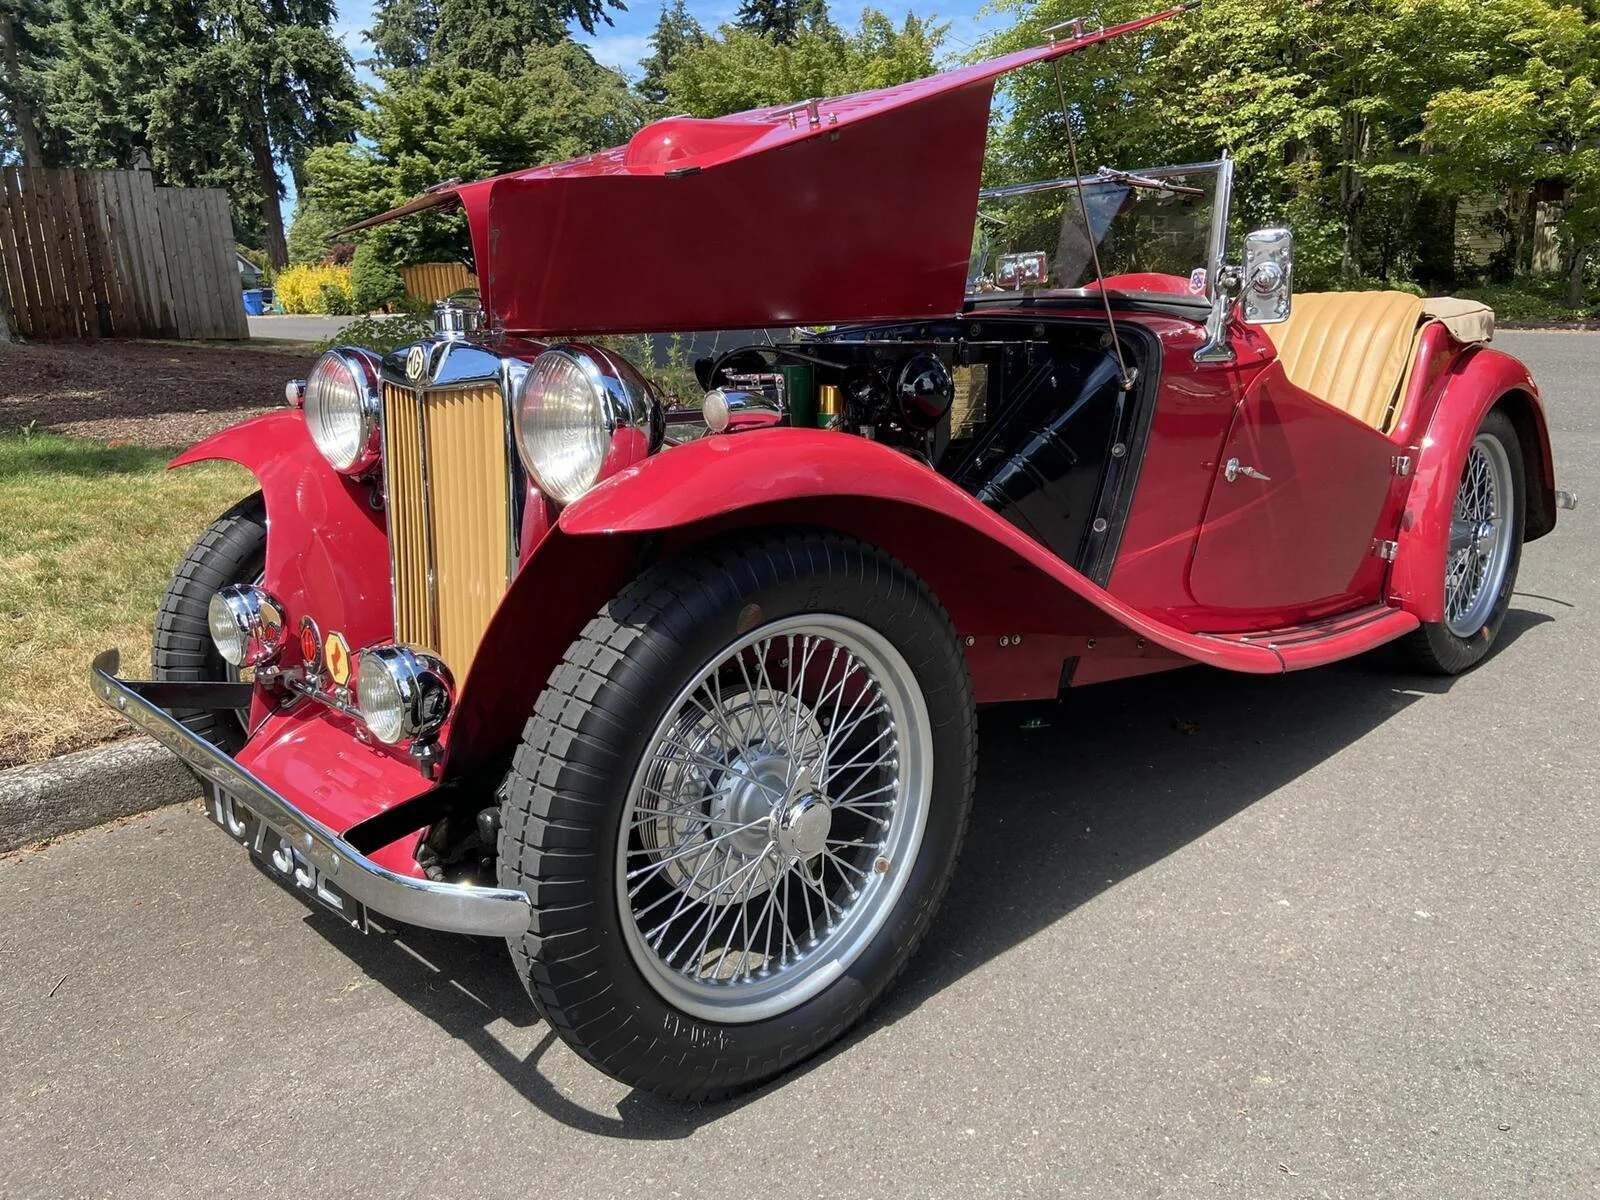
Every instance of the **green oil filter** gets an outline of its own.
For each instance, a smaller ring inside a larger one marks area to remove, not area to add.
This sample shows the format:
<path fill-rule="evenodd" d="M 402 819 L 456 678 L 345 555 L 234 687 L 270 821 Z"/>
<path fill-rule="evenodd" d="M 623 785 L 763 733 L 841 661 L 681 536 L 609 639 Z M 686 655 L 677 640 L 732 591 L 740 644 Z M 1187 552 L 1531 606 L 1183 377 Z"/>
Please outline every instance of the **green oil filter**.
<path fill-rule="evenodd" d="M 815 428 L 817 424 L 817 412 L 815 374 L 813 366 L 804 364 L 779 366 L 779 372 L 784 380 L 785 404 L 792 426 L 799 428 Z"/>

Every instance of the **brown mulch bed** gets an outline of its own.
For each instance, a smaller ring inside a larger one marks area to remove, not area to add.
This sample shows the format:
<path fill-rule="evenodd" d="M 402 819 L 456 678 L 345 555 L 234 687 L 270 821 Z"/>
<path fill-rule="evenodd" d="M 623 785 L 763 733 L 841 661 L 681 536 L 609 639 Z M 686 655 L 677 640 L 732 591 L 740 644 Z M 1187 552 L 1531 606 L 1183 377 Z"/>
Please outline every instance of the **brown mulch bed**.
<path fill-rule="evenodd" d="M 185 447 L 258 413 L 284 406 L 284 381 L 305 376 L 316 356 L 297 349 L 269 349 L 242 345 L 108 340 L 0 345 L 0 430 L 33 426 L 62 434 L 151 447 Z"/>

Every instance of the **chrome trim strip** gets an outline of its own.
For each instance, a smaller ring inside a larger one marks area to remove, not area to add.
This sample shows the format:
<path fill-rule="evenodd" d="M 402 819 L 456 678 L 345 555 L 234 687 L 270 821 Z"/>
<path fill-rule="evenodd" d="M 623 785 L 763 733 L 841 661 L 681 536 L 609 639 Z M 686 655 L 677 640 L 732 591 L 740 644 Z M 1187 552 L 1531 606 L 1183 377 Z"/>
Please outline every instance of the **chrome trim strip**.
<path fill-rule="evenodd" d="M 1122 181 L 1096 172 L 1088 175 L 1032 181 L 983 189 L 978 194 L 980 200 L 1009 197 L 1042 191 L 1069 188 L 1113 185 Z M 1120 173 L 1126 176 L 1137 176 L 1159 179 L 1169 176 L 1193 174 L 1219 170 L 1226 160 L 1217 160 L 1209 162 L 1135 169 Z"/>
<path fill-rule="evenodd" d="M 140 682 L 118 680 L 119 651 L 109 649 L 95 658 L 89 677 L 97 698 L 172 751 L 202 777 L 236 797 L 265 822 L 291 839 L 296 848 L 346 892 L 374 911 L 406 923 L 442 931 L 487 936 L 516 936 L 526 931 L 531 923 L 531 901 L 522 890 L 451 884 L 399 875 L 361 854 L 330 829 L 299 811 L 294 805 L 223 752 L 195 734 L 139 693 Z"/>
<path fill-rule="evenodd" d="M 1218 179 L 1213 201 L 1213 216 L 1208 258 L 1207 295 L 1215 302 L 1221 293 L 1218 287 L 1220 276 L 1226 262 L 1227 235 L 1233 188 L 1234 162 L 1230 156 L 1225 155 L 1218 165 Z"/>
<path fill-rule="evenodd" d="M 438 648 L 441 638 L 434 532 L 429 464 L 429 438 L 427 418 L 427 390 L 420 381 L 413 391 L 417 414 L 418 450 L 428 605 L 429 645 Z"/>

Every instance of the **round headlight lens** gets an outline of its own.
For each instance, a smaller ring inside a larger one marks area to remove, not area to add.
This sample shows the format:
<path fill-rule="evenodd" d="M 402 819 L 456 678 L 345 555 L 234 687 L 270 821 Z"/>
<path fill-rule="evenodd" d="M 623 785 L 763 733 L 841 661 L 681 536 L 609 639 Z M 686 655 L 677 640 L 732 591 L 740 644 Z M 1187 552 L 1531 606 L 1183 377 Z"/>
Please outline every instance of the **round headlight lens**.
<path fill-rule="evenodd" d="M 375 737 L 387 744 L 397 743 L 404 737 L 406 703 L 399 681 L 380 657 L 364 652 L 358 659 L 355 679 L 357 702 L 362 717 Z"/>
<path fill-rule="evenodd" d="M 610 447 L 614 425 L 607 417 L 604 386 L 593 369 L 593 361 L 565 349 L 555 349 L 538 356 L 519 388 L 517 411 L 518 440 L 524 462 L 540 489 L 559 504 L 574 501 L 597 482 Z"/>
<path fill-rule="evenodd" d="M 260 588 L 242 585 L 228 585 L 212 595 L 208 605 L 208 626 L 214 643 L 224 660 L 235 666 L 261 666 L 276 657 L 283 645 L 285 624 L 282 607 L 275 598 Z"/>
<path fill-rule="evenodd" d="M 335 470 L 349 474 L 361 473 L 378 460 L 379 397 L 376 386 L 376 368 L 363 353 L 345 348 L 326 352 L 317 360 L 305 383 L 303 406 L 309 432 L 315 445 Z"/>
<path fill-rule="evenodd" d="M 248 635 L 236 620 L 228 598 L 221 592 L 212 595 L 208 605 L 208 625 L 213 642 L 223 659 L 231 665 L 240 666 L 244 664 Z"/>
<path fill-rule="evenodd" d="M 372 734 L 386 744 L 395 744 L 406 738 L 428 738 L 438 731 L 448 715 L 453 701 L 454 685 L 449 671 L 438 657 L 400 644 L 365 649 L 357 659 L 355 677 L 356 701 L 362 717 Z"/>

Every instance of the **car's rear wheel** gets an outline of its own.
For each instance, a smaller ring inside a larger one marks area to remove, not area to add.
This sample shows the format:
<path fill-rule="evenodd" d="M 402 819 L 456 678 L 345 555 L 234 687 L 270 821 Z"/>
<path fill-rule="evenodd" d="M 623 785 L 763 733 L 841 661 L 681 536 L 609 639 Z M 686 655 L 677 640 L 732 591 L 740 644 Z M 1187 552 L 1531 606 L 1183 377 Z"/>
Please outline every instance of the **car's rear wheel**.
<path fill-rule="evenodd" d="M 927 928 L 952 871 L 970 805 L 975 757 L 974 711 L 965 663 L 948 618 L 922 583 L 886 554 L 855 541 L 831 535 L 795 535 L 685 559 L 645 573 L 593 619 L 552 676 L 529 722 L 509 780 L 500 841 L 500 882 L 529 890 L 534 906 L 533 928 L 511 946 L 530 992 L 555 1029 L 583 1056 L 622 1081 L 679 1098 L 708 1099 L 758 1082 L 812 1054 L 850 1028 L 899 973 Z"/>
<path fill-rule="evenodd" d="M 220 656 L 210 635 L 207 615 L 211 597 L 225 585 L 259 583 L 264 570 L 267 534 L 265 507 L 260 492 L 239 502 L 207 527 L 178 565 L 158 607 L 152 647 L 153 679 L 189 682 L 222 682 L 240 679 L 239 671 Z M 229 710 L 174 710 L 173 715 L 192 731 L 231 754 L 244 746 L 248 713 Z"/>
<path fill-rule="evenodd" d="M 1444 579 L 1445 619 L 1425 624 L 1402 643 L 1414 664 L 1429 672 L 1454 675 L 1476 666 L 1491 652 L 1509 607 L 1520 561 L 1525 519 L 1525 477 L 1520 445 L 1513 423 L 1503 412 L 1493 411 L 1485 419 L 1468 451 L 1454 503 Z"/>

